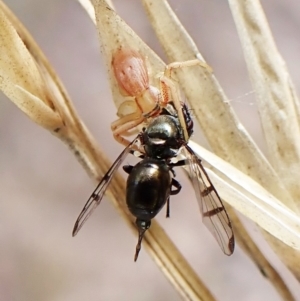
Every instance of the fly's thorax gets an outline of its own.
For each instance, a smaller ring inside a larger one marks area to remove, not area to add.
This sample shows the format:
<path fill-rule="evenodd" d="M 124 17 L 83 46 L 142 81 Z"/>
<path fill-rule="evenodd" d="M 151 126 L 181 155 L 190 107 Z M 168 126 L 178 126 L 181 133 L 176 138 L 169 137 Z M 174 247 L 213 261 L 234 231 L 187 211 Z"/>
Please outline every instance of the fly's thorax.
<path fill-rule="evenodd" d="M 181 105 L 181 107 L 184 119 L 186 130 L 187 128 L 188 137 L 192 137 L 191 136 L 193 133 L 193 126 L 194 126 L 192 118 L 189 110 L 187 105 L 186 104 L 182 102 Z M 178 120 L 178 114 L 173 102 L 171 100 L 162 110 L 162 115 L 169 115 L 177 118 Z"/>
<path fill-rule="evenodd" d="M 159 115 L 152 120 L 144 131 L 143 134 L 143 138 L 144 148 L 147 156 L 154 158 L 163 159 L 168 159 L 176 156 L 179 150 L 183 144 L 184 138 L 183 132 L 178 120 L 178 119 L 173 116 L 167 115 Z"/>

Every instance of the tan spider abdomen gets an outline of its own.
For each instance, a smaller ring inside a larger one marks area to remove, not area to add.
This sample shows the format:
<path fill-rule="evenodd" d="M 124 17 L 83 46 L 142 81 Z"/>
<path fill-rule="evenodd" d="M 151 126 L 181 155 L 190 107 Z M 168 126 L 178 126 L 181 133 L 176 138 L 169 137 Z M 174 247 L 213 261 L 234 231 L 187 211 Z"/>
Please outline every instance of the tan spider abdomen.
<path fill-rule="evenodd" d="M 138 52 L 131 49 L 120 48 L 113 56 L 112 65 L 114 72 L 114 74 L 119 86 L 124 94 L 128 96 L 138 97 L 140 95 L 149 88 L 149 79 L 145 62 L 142 56 Z"/>

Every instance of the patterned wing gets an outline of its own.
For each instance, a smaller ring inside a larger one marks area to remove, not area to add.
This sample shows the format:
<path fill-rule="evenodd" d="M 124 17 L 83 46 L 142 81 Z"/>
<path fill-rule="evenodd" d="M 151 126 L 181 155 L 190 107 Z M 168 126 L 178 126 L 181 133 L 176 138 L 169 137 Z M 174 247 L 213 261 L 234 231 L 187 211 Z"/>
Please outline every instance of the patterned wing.
<path fill-rule="evenodd" d="M 230 255 L 233 253 L 235 244 L 233 231 L 230 220 L 223 204 L 216 190 L 210 180 L 200 160 L 190 147 L 186 145 L 186 149 L 190 165 L 192 182 L 200 208 L 202 214 L 203 222 L 208 229 L 213 235 L 221 248 L 226 255 Z"/>
<path fill-rule="evenodd" d="M 89 198 L 81 212 L 78 217 L 75 223 L 73 230 L 72 235 L 75 236 L 89 217 L 100 203 L 112 179 L 114 174 L 122 163 L 123 163 L 125 159 L 135 143 L 140 140 L 140 135 L 138 135 L 123 151 L 115 161 L 107 172 L 102 179 L 94 191 Z"/>

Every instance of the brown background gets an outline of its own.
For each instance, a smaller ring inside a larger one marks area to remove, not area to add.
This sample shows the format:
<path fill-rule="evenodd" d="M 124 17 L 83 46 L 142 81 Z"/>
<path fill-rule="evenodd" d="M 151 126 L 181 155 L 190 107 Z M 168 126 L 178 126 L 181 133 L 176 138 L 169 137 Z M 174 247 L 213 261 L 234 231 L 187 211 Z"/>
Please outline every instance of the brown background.
<path fill-rule="evenodd" d="M 55 300 L 59 301 L 100 300 L 180 300 L 180 298 L 143 249 L 137 264 L 132 261 L 137 238 L 128 228 L 109 203 L 105 201 L 76 238 L 71 238 L 71 231 L 75 220 L 94 187 L 94 183 L 88 177 L 66 147 L 54 137 L 34 124 L 1 94 L 0 111 L 0 174 L 0 299 L 7 301 L 19 300 L 26 301 Z M 76 1 L 6 0 L 9 6 L 27 27 L 53 64 L 71 96 L 80 115 L 112 160 L 118 155 L 123 148 L 114 141 L 110 131 L 110 123 L 116 119 L 100 51 L 95 28 Z M 183 193 L 173 198 L 171 219 L 167 220 L 160 214 L 158 219 L 180 249 L 217 298 L 223 301 L 241 300 L 246 301 L 281 300 L 273 288 L 263 277 L 251 261 L 238 248 L 231 258 L 224 256 L 217 245 L 202 225 L 193 191 L 180 172 L 178 177 L 184 186 Z M 214 0 L 174 1 L 172 5 L 220 81 L 237 113 L 257 143 L 266 151 L 252 89 L 248 80 L 242 53 L 227 2 Z M 278 46 L 293 77 L 295 86 L 299 91 L 300 5 L 299 0 L 264 0 L 263 4 Z M 139 2 L 118 0 L 116 6 L 121 15 L 159 55 L 164 56 Z M 298 299 L 300 300 L 299 286 L 264 243 L 263 248 L 280 272 L 284 274 Z M 254 233 L 259 234 L 254 226 L 249 224 Z"/>

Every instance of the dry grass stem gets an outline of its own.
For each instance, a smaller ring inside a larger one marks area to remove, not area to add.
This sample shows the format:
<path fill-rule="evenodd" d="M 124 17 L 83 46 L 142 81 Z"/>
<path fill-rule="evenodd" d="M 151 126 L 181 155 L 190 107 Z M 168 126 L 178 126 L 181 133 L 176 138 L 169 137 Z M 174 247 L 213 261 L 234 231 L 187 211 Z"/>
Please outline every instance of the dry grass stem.
<path fill-rule="evenodd" d="M 89 0 L 77 0 L 86 12 L 95 25 L 96 25 L 96 20 L 94 7 L 91 1 Z M 111 8 L 112 3 L 110 3 L 111 5 L 110 4 Z M 109 3 L 109 1 L 106 2 Z"/>
<path fill-rule="evenodd" d="M 210 75 L 206 70 L 200 67 L 194 67 L 180 70 L 176 72 L 183 89 L 204 132 L 214 151 L 221 157 L 243 172 L 241 176 L 244 181 L 233 183 L 234 176 L 238 171 L 232 173 L 232 178 L 225 180 L 226 185 L 219 189 L 221 196 L 231 204 L 272 234 L 294 248 L 299 248 L 299 218 L 287 208 L 281 205 L 279 200 L 285 199 L 285 203 L 293 207 L 295 203 L 268 160 L 264 157 L 235 115 L 225 95 L 215 77 Z M 106 7 L 105 1 L 93 1 L 96 6 L 97 26 L 112 88 L 114 101 L 118 108 L 123 99 L 111 69 L 112 54 L 120 47 L 131 47 L 147 55 L 147 62 L 152 75 L 162 71 L 164 65 L 159 59 L 127 25 L 112 11 Z M 159 39 L 165 50 L 170 62 L 177 61 L 184 61 L 196 58 L 203 59 L 198 49 L 177 18 L 166 1 L 150 1 L 144 0 L 143 3 Z M 284 285 L 280 291 L 288 291 Z M 255 244 L 250 240 L 249 245 Z M 282 285 L 284 281 L 279 281 Z"/>
<path fill-rule="evenodd" d="M 207 167 L 207 171 L 211 178 L 217 190 L 222 192 L 222 197 L 232 206 L 243 214 L 257 223 L 258 225 L 289 246 L 298 250 L 300 249 L 300 218 L 292 211 L 284 205 L 264 188 L 248 176 L 244 174 L 234 167 L 215 155 L 191 141 L 191 145 L 196 153 L 203 158 L 204 161 L 209 164 Z"/>
<path fill-rule="evenodd" d="M 300 194 L 297 178 L 300 162 L 299 125 L 300 109 L 298 100 L 284 63 L 277 50 L 260 4 L 258 0 L 247 1 L 229 0 L 230 5 L 240 37 L 253 86 L 256 93 L 259 110 L 269 151 L 269 160 L 265 158 L 233 111 L 226 96 L 214 75 L 201 66 L 190 67 L 174 71 L 182 88 L 207 139 L 216 155 L 191 142 L 193 149 L 208 163 L 207 171 L 222 198 L 266 231 L 265 236 L 279 256 L 299 280 L 300 278 L 300 222 L 298 201 Z M 24 27 L 7 7 L 0 0 L 0 89 L 32 120 L 52 133 L 68 145 L 81 164 L 94 179 L 99 181 L 111 164 L 77 114 L 65 89 L 52 67 L 36 43 Z M 77 0 L 87 12 L 96 25 L 106 66 L 114 103 L 118 109 L 124 100 L 111 66 L 114 53 L 121 47 L 132 49 L 144 55 L 149 72 L 151 85 L 158 86 L 158 75 L 163 71 L 166 65 L 118 15 L 112 8 L 112 2 L 103 0 Z M 180 294 L 184 300 L 194 300 L 213 301 L 214 297 L 202 282 L 157 222 L 153 221 L 145 236 L 144 245 L 156 263 Z M 195 44 L 165 0 L 142 0 L 143 4 L 153 27 L 165 51 L 170 62 L 203 59 Z M 229 208 L 239 244 L 257 265 L 259 269 L 272 283 L 284 300 L 293 301 L 293 297 L 282 279 L 263 255 L 244 228 L 232 208 Z M 125 203 L 125 180 L 117 173 L 111 183 L 107 195 L 124 218 L 132 230 L 136 231 L 135 222 Z"/>
<path fill-rule="evenodd" d="M 278 51 L 259 1 L 244 1 L 243 5 L 241 1 L 231 0 L 229 2 L 239 35 L 243 49 L 244 55 L 252 85 L 257 97 L 257 103 L 266 140 L 269 152 L 269 159 L 277 173 L 294 200 L 298 200 L 300 196 L 299 182 L 295 180 L 299 176 L 300 165 L 300 143 L 298 139 L 300 135 L 299 122 L 295 104 L 299 104 L 289 75 L 284 61 Z M 282 202 L 292 209 L 299 211 L 299 203 L 297 209 L 297 203 L 290 203 L 283 197 Z M 288 168 L 289 172 L 285 172 Z"/>
<path fill-rule="evenodd" d="M 225 95 L 214 76 L 207 75 L 203 69 L 195 67 L 193 71 L 184 69 L 177 72 L 179 80 L 187 98 L 193 109 L 195 115 L 201 126 L 206 137 L 215 153 L 242 171 L 268 190 L 280 200 L 284 200 L 284 204 L 289 204 L 291 208 L 295 208 L 295 203 L 272 166 L 262 154 L 233 112 Z M 197 57 L 203 59 L 196 46 L 175 15 L 166 1 L 150 1 L 144 0 L 143 2 L 155 31 L 170 61 L 183 61 Z M 247 215 L 253 220 L 257 220 L 257 214 L 261 208 L 257 208 L 258 212 L 254 211 L 249 211 Z M 298 241 L 298 225 L 294 230 Z M 227 200 L 221 188 L 220 190 L 221 196 Z M 232 203 L 235 208 L 245 209 Z M 278 217 L 279 212 L 274 216 L 273 221 Z M 280 230 L 279 223 L 276 229 L 275 231 Z M 290 249 L 290 252 L 297 253 L 297 251 Z M 240 188 L 244 187 L 243 183 Z M 269 221 L 265 222 L 270 225 Z M 246 2 L 242 2 L 244 6 Z M 200 157 L 203 153 L 199 153 Z M 295 236 L 293 240 L 295 243 Z"/>
<path fill-rule="evenodd" d="M 3 79 L 1 89 L 27 116 L 37 123 L 45 128 L 68 144 L 88 172 L 98 177 L 107 168 L 107 164 L 102 166 L 103 170 L 100 171 L 98 165 L 100 160 L 101 154 L 93 139 L 78 117 L 66 91 L 58 77 L 48 61 L 29 33 L 3 2 L 0 2 L 0 7 L 2 19 L 1 34 L 2 37 L 0 46 L 2 49 L 2 57 L 6 59 L 1 61 L 0 71 Z"/>
<path fill-rule="evenodd" d="M 235 239 L 237 240 L 238 244 L 257 266 L 259 270 L 263 276 L 270 280 L 274 287 L 282 298 L 282 300 L 289 301 L 294 301 L 295 299 L 286 285 L 284 281 L 280 275 L 273 267 L 264 255 L 253 241 L 244 226 L 241 222 L 232 206 L 226 206 L 226 209 L 235 227 Z"/>
<path fill-rule="evenodd" d="M 32 82 L 33 86 L 32 88 L 33 94 L 39 92 L 37 83 L 41 83 L 47 98 L 37 100 L 41 103 L 46 103 L 47 107 L 58 114 L 59 118 L 59 122 L 52 127 L 45 128 L 55 135 L 68 145 L 82 165 L 93 178 L 98 181 L 108 169 L 111 164 L 99 147 L 96 145 L 95 141 L 77 115 L 67 94 L 61 82 L 42 52 L 28 32 L 7 7 L 0 1 L 0 9 L 6 16 L 5 20 L 12 31 L 8 33 L 0 31 L 0 34 L 6 35 L 8 40 L 12 34 L 16 41 L 12 41 L 9 46 L 13 48 L 18 44 L 22 45 L 21 50 L 31 64 L 31 67 L 40 78 L 40 82 Z M 135 230 L 134 221 L 127 209 L 125 199 L 125 180 L 117 173 L 110 186 L 110 190 L 107 193 L 110 198 L 131 226 Z M 11 60 L 6 60 L 6 65 L 1 66 L 0 72 L 7 76 L 8 71 L 11 64 L 15 65 L 18 60 L 18 56 L 14 56 Z M 24 111 L 34 122 L 40 121 L 37 116 L 30 111 Z M 41 116 L 41 120 L 48 120 L 47 112 Z M 18 105 L 22 100 L 16 99 L 15 103 Z M 28 75 L 21 73 L 20 78 L 22 78 Z M 19 70 L 23 72 L 24 68 L 20 66 Z M 10 48 L 4 48 L 8 53 Z M 12 22 L 14 26 L 9 23 L 8 19 Z M 0 46 L 5 46 L 4 41 Z M 6 28 L 3 25 L 0 29 Z M 25 86 L 24 91 L 29 87 Z M 36 104 L 31 102 L 31 105 Z"/>
<path fill-rule="evenodd" d="M 42 92 L 48 97 L 44 99 L 40 97 L 37 101 L 39 106 L 43 105 L 48 107 L 48 111 L 42 111 L 43 115 L 36 115 L 30 106 L 37 104 L 33 102 L 29 102 L 28 110 L 23 110 L 32 120 L 40 124 L 67 144 L 81 164 L 94 179 L 98 181 L 108 169 L 111 163 L 97 145 L 88 131 L 77 115 L 67 94 L 62 84 L 42 52 L 24 27 L 4 4 L 0 1 L 0 8 L 2 12 L 2 16 L 10 30 L 8 33 L 5 26 L 0 27 L 0 35 L 4 35 L 7 39 L 1 39 L 0 47 L 9 53 L 9 48 L 5 48 L 6 44 L 6 40 L 10 41 L 10 46 L 12 50 L 20 44 L 23 55 L 32 64 L 28 66 L 31 72 L 35 71 L 39 79 L 37 82 L 32 81 L 32 94 L 37 95 L 39 91 L 37 84 L 42 86 Z M 133 220 L 127 209 L 124 197 L 125 195 L 125 181 L 118 173 L 111 184 L 110 189 L 107 193 L 111 199 L 130 225 L 135 229 Z M 18 56 L 15 56 L 1 65 L 0 73 L 9 78 L 7 75 L 11 65 L 22 64 L 18 60 Z M 50 127 L 39 123 L 40 117 L 42 121 L 49 119 L 49 114 L 53 114 L 53 110 L 59 117 L 57 123 Z M 21 65 L 18 71 L 21 78 L 26 78 L 27 73 L 23 73 L 24 69 Z M 23 101 L 22 97 L 21 99 L 11 99 L 19 106 Z M 24 85 L 24 89 L 28 95 L 31 91 L 26 90 L 30 87 Z M 12 40 L 11 36 L 16 39 Z"/>
<path fill-rule="evenodd" d="M 175 72 L 178 76 L 181 86 L 206 137 L 210 145 L 216 154 L 242 171 L 251 177 L 273 193 L 276 197 L 288 199 L 289 195 L 272 167 L 255 144 L 233 111 L 225 94 L 214 76 L 209 74 L 202 67 L 194 67 L 192 68 L 184 68 Z M 170 61 L 183 61 L 197 57 L 202 57 L 191 38 L 182 26 L 174 13 L 166 1 L 150 1 L 144 0 L 143 2 L 155 31 Z"/>
<path fill-rule="evenodd" d="M 3 11 L 0 11 L 0 26 L 1 30 L 0 35 L 0 49 L 1 53 L 0 64 L 0 88 L 23 112 L 40 125 L 53 131 L 63 125 L 59 115 L 54 109 L 48 98 L 48 92 L 45 88 L 43 81 L 36 65 L 33 59 L 26 49 L 26 47 L 19 37 L 13 26 L 9 22 Z"/>
<path fill-rule="evenodd" d="M 147 53 L 147 63 L 152 72 L 156 74 L 164 70 L 164 63 L 158 57 L 126 24 L 112 9 L 110 9 L 105 1 L 94 1 L 97 26 L 103 54 L 106 62 L 114 101 L 117 107 L 124 101 L 124 97 L 120 92 L 118 85 L 112 72 L 111 64 L 112 56 L 120 46 L 125 47 L 130 47 L 143 53 Z M 147 232 L 145 236 L 145 245 L 155 261 L 178 291 L 185 300 L 214 300 L 212 295 L 183 257 L 156 221 Z M 118 200 L 124 204 L 125 200 Z"/>
<path fill-rule="evenodd" d="M 256 93 L 258 106 L 265 137 L 268 146 L 270 162 L 293 199 L 292 203 L 288 195 L 282 197 L 278 197 L 281 202 L 294 211 L 299 212 L 299 207 L 296 202 L 299 198 L 300 193 L 298 180 L 300 146 L 298 142 L 299 132 L 299 102 L 297 98 L 290 78 L 287 71 L 285 64 L 276 47 L 265 16 L 259 1 L 242 1 L 244 2 L 230 0 L 229 2 L 243 48 L 245 59 L 252 84 Z M 277 240 L 271 237 L 267 237 L 275 251 L 299 280 L 300 278 L 300 268 L 299 264 L 300 256 L 300 252 L 289 248 Z M 271 193 L 276 194 L 272 189 L 268 188 Z"/>

